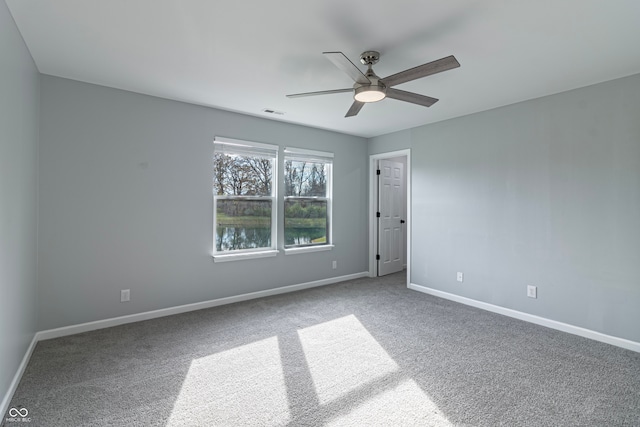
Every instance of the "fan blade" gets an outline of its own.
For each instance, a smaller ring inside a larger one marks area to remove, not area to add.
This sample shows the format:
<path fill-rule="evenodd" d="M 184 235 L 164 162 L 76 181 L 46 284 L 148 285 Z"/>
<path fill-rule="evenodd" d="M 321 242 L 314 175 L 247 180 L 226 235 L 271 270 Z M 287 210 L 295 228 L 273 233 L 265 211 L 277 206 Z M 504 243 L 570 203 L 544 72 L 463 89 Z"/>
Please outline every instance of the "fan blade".
<path fill-rule="evenodd" d="M 362 71 L 354 64 L 341 52 L 323 52 L 323 54 L 341 70 L 351 77 L 355 82 L 362 84 L 368 84 L 372 82 L 362 73 Z"/>
<path fill-rule="evenodd" d="M 434 74 L 456 68 L 461 66 L 453 55 L 447 57 L 409 69 L 392 75 L 382 79 L 382 82 L 388 87 L 390 87 Z"/>
<path fill-rule="evenodd" d="M 414 93 L 400 90 L 392 88 L 387 88 L 386 93 L 386 97 L 394 99 L 408 102 L 424 106 L 429 107 L 439 100 L 438 99 Z"/>
<path fill-rule="evenodd" d="M 340 93 L 353 92 L 354 88 L 351 88 L 347 89 L 341 89 L 322 91 L 303 93 L 285 95 L 289 98 L 294 98 L 310 96 L 322 95 Z"/>
<path fill-rule="evenodd" d="M 354 101 L 354 102 L 346 114 L 345 117 L 351 117 L 357 115 L 364 105 L 365 103 L 358 101 Z"/>

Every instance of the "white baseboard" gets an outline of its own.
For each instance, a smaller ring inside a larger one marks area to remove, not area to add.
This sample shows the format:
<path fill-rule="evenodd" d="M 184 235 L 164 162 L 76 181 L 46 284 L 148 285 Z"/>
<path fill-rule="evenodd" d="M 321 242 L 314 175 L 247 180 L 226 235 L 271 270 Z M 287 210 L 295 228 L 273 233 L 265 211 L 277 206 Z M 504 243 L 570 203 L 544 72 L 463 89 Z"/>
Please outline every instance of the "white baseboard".
<path fill-rule="evenodd" d="M 7 412 L 11 400 L 16 390 L 24 372 L 35 347 L 37 343 L 37 337 L 35 334 L 16 372 L 8 390 L 7 391 L 0 404 L 0 425 L 2 422 L 4 417 Z"/>
<path fill-rule="evenodd" d="M 101 320 L 42 331 L 36 334 L 37 341 L 55 338 L 131 323 L 198 310 L 269 296 L 292 292 L 315 287 L 327 285 L 368 276 L 368 272 L 362 272 L 353 274 L 329 278 L 300 284 L 281 287 L 223 298 L 178 306 L 135 314 Z"/>
<path fill-rule="evenodd" d="M 407 288 L 431 295 L 478 308 L 510 317 L 536 324 L 580 336 L 616 346 L 637 352 L 640 352 L 640 343 L 622 338 L 612 336 L 591 330 L 557 321 L 522 312 L 483 302 L 419 285 L 411 283 Z"/>

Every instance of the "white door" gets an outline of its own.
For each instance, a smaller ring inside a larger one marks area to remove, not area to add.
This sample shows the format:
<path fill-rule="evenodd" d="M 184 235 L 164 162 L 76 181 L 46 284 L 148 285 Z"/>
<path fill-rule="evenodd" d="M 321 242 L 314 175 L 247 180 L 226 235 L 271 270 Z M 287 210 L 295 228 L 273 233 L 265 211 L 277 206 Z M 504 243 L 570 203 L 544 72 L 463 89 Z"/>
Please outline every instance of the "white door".
<path fill-rule="evenodd" d="M 403 216 L 404 208 L 404 171 L 403 163 L 389 160 L 380 160 L 379 165 L 380 173 L 378 179 L 378 210 L 380 214 L 378 222 L 378 277 L 403 270 L 404 262 L 404 241 L 403 234 L 404 220 Z"/>

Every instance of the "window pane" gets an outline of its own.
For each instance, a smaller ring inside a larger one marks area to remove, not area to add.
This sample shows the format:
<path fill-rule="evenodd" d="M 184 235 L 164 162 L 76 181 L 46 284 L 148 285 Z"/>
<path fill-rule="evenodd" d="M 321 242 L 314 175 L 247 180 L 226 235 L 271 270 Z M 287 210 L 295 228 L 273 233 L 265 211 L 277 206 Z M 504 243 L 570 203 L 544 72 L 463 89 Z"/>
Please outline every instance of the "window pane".
<path fill-rule="evenodd" d="M 271 186 L 273 171 L 273 159 L 220 153 L 215 153 L 214 160 L 214 191 L 216 195 L 268 196 L 271 196 Z"/>
<path fill-rule="evenodd" d="M 328 228 L 327 211 L 327 200 L 313 200 L 285 199 L 285 246 L 297 246 L 318 245 L 327 243 Z"/>
<path fill-rule="evenodd" d="M 306 197 L 326 197 L 327 191 L 327 167 L 325 163 L 308 162 L 296 160 L 285 160 L 285 196 Z"/>
<path fill-rule="evenodd" d="M 217 200 L 216 219 L 216 252 L 244 249 L 265 248 L 271 247 L 271 218 L 272 202 L 263 200 Z"/>

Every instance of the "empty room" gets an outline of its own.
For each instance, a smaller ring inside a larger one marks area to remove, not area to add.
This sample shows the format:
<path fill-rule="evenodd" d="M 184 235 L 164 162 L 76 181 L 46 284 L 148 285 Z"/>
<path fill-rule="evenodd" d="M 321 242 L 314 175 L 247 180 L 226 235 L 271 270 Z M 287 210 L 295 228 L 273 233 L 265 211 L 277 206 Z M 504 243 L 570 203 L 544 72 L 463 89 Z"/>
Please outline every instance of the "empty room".
<path fill-rule="evenodd" d="M 634 0 L 575 0 L 524 2 L 465 0 L 349 0 L 257 2 L 150 0 L 0 0 L 0 426 L 640 426 L 640 24 L 640 3 Z"/>

